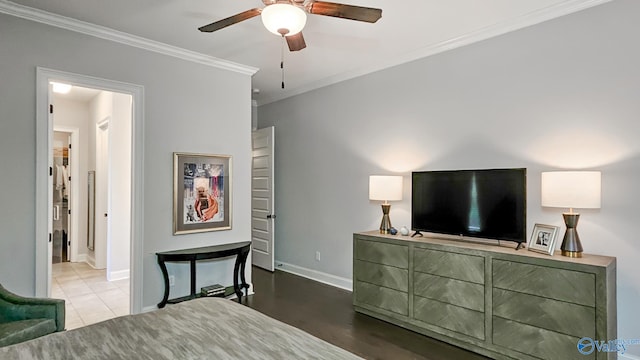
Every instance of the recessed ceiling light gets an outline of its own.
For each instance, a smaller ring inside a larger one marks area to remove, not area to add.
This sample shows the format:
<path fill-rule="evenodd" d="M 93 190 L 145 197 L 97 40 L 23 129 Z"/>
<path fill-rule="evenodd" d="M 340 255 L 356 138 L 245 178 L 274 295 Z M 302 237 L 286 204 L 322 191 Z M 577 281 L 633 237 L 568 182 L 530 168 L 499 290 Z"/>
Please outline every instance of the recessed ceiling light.
<path fill-rule="evenodd" d="M 66 94 L 71 90 L 72 86 L 73 85 L 55 82 L 51 82 L 52 86 L 52 91 L 55 93 Z"/>

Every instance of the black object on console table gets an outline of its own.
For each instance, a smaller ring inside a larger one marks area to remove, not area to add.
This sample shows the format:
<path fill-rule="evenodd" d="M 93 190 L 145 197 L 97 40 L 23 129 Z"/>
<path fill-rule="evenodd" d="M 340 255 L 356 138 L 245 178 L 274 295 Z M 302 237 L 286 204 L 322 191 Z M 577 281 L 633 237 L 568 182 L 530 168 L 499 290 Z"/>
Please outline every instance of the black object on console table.
<path fill-rule="evenodd" d="M 173 303 L 193 299 L 197 297 L 196 290 L 196 260 L 202 260 L 220 258 L 236 255 L 233 284 L 234 291 L 240 303 L 243 295 L 242 288 L 247 292 L 249 287 L 245 279 L 245 267 L 247 258 L 250 250 L 251 242 L 247 241 L 245 242 L 226 244 L 204 247 L 179 250 L 156 253 L 158 263 L 161 269 L 164 281 L 165 287 L 164 295 L 162 301 L 158 304 L 158 308 L 162 308 L 168 303 Z M 190 276 L 191 280 L 190 289 L 190 295 L 185 297 L 168 300 L 170 288 L 168 273 L 165 262 L 179 262 L 181 261 L 190 261 Z M 238 282 L 238 275 L 240 275 L 240 285 Z"/>

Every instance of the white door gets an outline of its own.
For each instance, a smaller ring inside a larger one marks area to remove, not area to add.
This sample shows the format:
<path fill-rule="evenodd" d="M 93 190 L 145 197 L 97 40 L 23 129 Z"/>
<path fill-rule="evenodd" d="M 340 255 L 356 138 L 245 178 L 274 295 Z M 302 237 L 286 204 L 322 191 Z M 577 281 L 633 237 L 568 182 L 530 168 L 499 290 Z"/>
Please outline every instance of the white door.
<path fill-rule="evenodd" d="M 252 218 L 251 222 L 252 242 L 252 258 L 253 264 L 270 271 L 274 271 L 274 244 L 275 222 L 274 189 L 274 164 L 273 160 L 274 148 L 274 127 L 269 127 L 252 132 Z"/>
<path fill-rule="evenodd" d="M 107 265 L 107 247 L 109 235 L 109 220 L 108 216 L 109 202 L 109 117 L 97 124 L 96 133 L 96 172 L 95 179 L 96 183 L 95 192 L 95 225 L 94 260 L 94 267 L 98 269 L 105 269 Z"/>
<path fill-rule="evenodd" d="M 73 200 L 74 202 L 73 195 L 71 189 L 72 184 L 71 183 L 72 179 L 71 172 L 72 166 L 75 166 L 70 162 L 73 160 L 72 153 L 72 148 L 71 144 L 72 140 L 72 134 L 68 132 L 67 136 L 67 140 L 68 154 L 67 152 L 68 161 L 67 170 L 68 168 L 67 179 L 69 188 L 67 190 L 68 195 L 67 200 L 67 204 L 68 204 L 66 217 L 67 221 L 66 226 L 67 231 L 66 258 L 67 262 L 71 261 L 71 247 L 72 241 L 76 242 L 72 237 L 72 217 L 71 215 L 74 209 L 72 208 Z"/>

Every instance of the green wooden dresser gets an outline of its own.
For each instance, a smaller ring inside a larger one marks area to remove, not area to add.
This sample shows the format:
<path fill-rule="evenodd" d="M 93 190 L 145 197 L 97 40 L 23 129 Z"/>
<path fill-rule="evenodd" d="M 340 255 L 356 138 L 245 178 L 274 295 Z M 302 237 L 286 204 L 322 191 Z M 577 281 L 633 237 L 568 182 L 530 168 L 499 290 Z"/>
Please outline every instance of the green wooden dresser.
<path fill-rule="evenodd" d="M 516 252 L 514 243 L 507 242 L 491 244 L 429 237 L 415 238 L 387 235 L 373 231 L 353 234 L 354 261 L 353 300 L 356 311 L 375 317 L 496 359 L 617 359 L 617 353 L 593 352 L 587 355 L 580 353 L 577 346 L 579 339 L 587 337 L 597 340 L 616 340 L 616 258 L 586 254 L 580 259 L 569 258 L 556 254 L 551 256 L 522 249 Z"/>

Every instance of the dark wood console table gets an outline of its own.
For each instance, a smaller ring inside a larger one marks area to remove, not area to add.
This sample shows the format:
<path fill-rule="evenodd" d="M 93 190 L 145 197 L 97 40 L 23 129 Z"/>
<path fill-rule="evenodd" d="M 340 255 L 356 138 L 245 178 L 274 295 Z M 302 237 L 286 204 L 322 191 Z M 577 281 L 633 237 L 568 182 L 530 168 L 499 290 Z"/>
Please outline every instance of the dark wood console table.
<path fill-rule="evenodd" d="M 226 257 L 235 255 L 236 259 L 234 267 L 234 274 L 233 285 L 234 291 L 240 303 L 243 295 L 242 289 L 248 292 L 249 285 L 245 282 L 245 267 L 247 258 L 250 250 L 251 242 L 247 241 L 245 242 L 235 243 L 204 247 L 162 252 L 156 253 L 157 257 L 157 261 L 161 269 L 164 281 L 165 289 L 162 301 L 158 304 L 158 308 L 162 308 L 168 303 L 176 303 L 182 301 L 193 299 L 199 296 L 196 292 L 196 261 Z M 169 300 L 170 283 L 165 262 L 180 262 L 183 261 L 190 261 L 190 274 L 191 282 L 190 295 L 188 296 Z M 238 283 L 238 275 L 240 275 L 241 284 Z"/>

